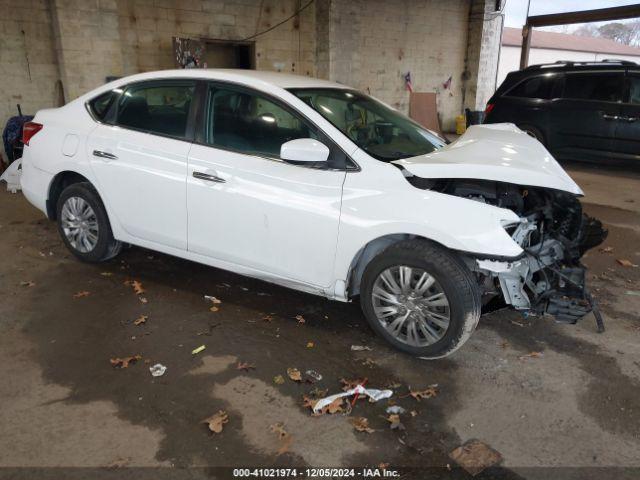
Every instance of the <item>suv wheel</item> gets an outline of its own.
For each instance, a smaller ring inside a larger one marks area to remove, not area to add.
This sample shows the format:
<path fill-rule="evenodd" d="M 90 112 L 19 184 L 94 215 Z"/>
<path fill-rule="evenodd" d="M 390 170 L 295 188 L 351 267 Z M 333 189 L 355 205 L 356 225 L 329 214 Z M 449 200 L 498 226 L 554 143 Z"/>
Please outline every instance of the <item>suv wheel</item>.
<path fill-rule="evenodd" d="M 57 206 L 58 229 L 61 236 L 68 249 L 81 260 L 88 262 L 96 262 L 105 261 L 116 256 L 122 248 L 122 243 L 114 239 L 104 206 L 98 194 L 89 183 L 84 182 L 71 185 L 64 190 L 58 199 Z"/>
<path fill-rule="evenodd" d="M 369 263 L 364 272 L 361 287 L 361 307 L 372 329 L 397 349 L 420 357 L 433 359 L 447 356 L 464 344 L 474 330 L 479 320 L 481 304 L 476 280 L 464 263 L 451 252 L 430 242 L 418 240 L 410 240 L 397 243 L 387 248 Z"/>

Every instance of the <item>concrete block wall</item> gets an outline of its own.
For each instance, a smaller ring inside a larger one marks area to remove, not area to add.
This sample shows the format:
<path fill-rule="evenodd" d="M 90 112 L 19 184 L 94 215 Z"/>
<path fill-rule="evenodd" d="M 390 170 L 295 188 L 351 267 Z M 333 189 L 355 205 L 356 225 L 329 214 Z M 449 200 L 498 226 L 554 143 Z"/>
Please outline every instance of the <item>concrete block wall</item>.
<path fill-rule="evenodd" d="M 46 106 L 56 106 L 60 104 L 61 94 L 60 90 L 61 86 L 52 30 L 52 16 L 47 0 L 24 0 L 20 2 L 0 2 L 0 91 L 0 130 L 2 130 L 8 118 L 17 114 L 16 104 L 20 102 L 24 114 L 33 114 L 37 110 Z M 3 156 L 5 150 L 0 148 Z"/>
<path fill-rule="evenodd" d="M 107 76 L 119 76 L 154 70 L 174 68 L 172 36 L 217 40 L 242 40 L 271 27 L 279 21 L 292 15 L 300 6 L 300 0 L 57 0 L 53 0 L 60 32 L 60 60 L 64 64 L 65 80 L 69 100 L 101 84 Z M 282 71 L 308 75 L 315 75 L 315 10 L 310 6 L 295 19 L 255 39 L 256 69 Z"/>
<path fill-rule="evenodd" d="M 463 74 L 465 63 L 469 9 L 469 0 L 397 0 L 392 2 L 384 0 L 332 0 L 330 25 L 331 79 L 348 84 L 368 92 L 401 111 L 408 114 L 409 94 L 405 86 L 404 75 L 410 71 L 414 91 L 436 92 L 442 128 L 449 131 L 454 130 L 455 116 L 461 113 L 464 91 Z M 450 88 L 445 89 L 443 85 L 451 75 L 452 79 Z"/>
<path fill-rule="evenodd" d="M 404 76 L 410 70 L 415 91 L 436 92 L 442 128 L 446 131 L 454 130 L 454 119 L 464 108 L 481 109 L 494 88 L 500 29 L 499 20 L 483 21 L 482 16 L 493 9 L 496 0 L 317 0 L 294 19 L 255 39 L 256 69 L 277 70 L 331 79 L 366 91 L 408 114 L 409 93 L 405 87 Z M 0 80 L 0 126 L 14 111 L 14 104 L 21 101 L 27 113 L 61 104 L 62 95 L 68 101 L 104 83 L 107 76 L 118 76 L 174 67 L 172 36 L 217 40 L 242 40 L 272 27 L 306 4 L 306 0 L 0 0 L 4 10 L 0 22 L 0 66 L 4 75 Z M 450 76 L 452 81 L 449 89 L 442 86 Z"/>

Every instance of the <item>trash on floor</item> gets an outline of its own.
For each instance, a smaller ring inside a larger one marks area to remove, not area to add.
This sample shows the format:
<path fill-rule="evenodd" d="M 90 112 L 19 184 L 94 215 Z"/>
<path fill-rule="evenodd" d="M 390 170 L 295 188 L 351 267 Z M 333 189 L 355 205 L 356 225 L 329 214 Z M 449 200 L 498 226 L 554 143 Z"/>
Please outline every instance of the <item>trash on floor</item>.
<path fill-rule="evenodd" d="M 501 454 L 479 440 L 473 439 L 458 447 L 449 454 L 450 458 L 454 461 L 470 474 L 474 476 L 486 469 L 497 464 L 503 460 Z"/>
<path fill-rule="evenodd" d="M 364 395 L 369 397 L 371 402 L 375 402 L 392 396 L 393 392 L 390 390 L 386 390 L 368 389 L 361 385 L 357 385 L 352 389 L 326 397 L 317 401 L 313 407 L 314 414 L 320 411 L 326 406 L 329 405 L 336 400 L 340 398 L 356 395 Z"/>
<path fill-rule="evenodd" d="M 167 369 L 167 367 L 159 363 L 158 363 L 149 368 L 150 372 L 153 377 L 158 377 L 163 376 Z"/>
<path fill-rule="evenodd" d="M 21 166 L 22 159 L 13 161 L 2 174 L 0 177 L 0 181 L 5 180 L 7 183 L 7 190 L 14 194 L 21 190 L 20 178 L 22 173 Z"/>
<path fill-rule="evenodd" d="M 390 414 L 402 414 L 406 412 L 406 410 L 402 407 L 398 405 L 395 405 L 387 407 L 386 412 Z"/>
<path fill-rule="evenodd" d="M 204 345 L 202 345 L 192 350 L 192 355 L 195 355 L 205 350 L 206 346 Z"/>
<path fill-rule="evenodd" d="M 138 354 L 132 356 L 121 358 L 119 357 L 110 359 L 110 362 L 113 367 L 123 369 L 128 368 L 129 364 L 133 364 L 142 359 L 142 356 Z"/>
<path fill-rule="evenodd" d="M 310 369 L 305 372 L 305 380 L 311 383 L 314 383 L 322 380 L 323 376 L 318 372 Z"/>
<path fill-rule="evenodd" d="M 210 417 L 202 421 L 202 423 L 207 423 L 209 430 L 215 433 L 221 433 L 225 424 L 229 421 L 227 413 L 223 410 L 219 410 L 219 411 Z"/>
<path fill-rule="evenodd" d="M 351 345 L 351 350 L 354 351 L 371 351 L 372 349 L 371 347 L 360 345 Z"/>

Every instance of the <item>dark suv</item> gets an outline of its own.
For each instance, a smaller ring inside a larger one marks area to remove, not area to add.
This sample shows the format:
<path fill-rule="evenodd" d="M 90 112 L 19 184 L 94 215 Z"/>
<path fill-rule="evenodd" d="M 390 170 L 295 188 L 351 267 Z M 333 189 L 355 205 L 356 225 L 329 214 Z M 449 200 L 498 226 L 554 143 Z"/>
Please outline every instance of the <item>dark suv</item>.
<path fill-rule="evenodd" d="M 611 165 L 640 166 L 640 66 L 632 62 L 607 60 L 587 63 L 567 62 L 531 66 L 523 70 L 509 73 L 505 80 L 487 104 L 485 115 L 485 123 L 511 122 L 541 141 L 558 160 L 590 161 Z"/>

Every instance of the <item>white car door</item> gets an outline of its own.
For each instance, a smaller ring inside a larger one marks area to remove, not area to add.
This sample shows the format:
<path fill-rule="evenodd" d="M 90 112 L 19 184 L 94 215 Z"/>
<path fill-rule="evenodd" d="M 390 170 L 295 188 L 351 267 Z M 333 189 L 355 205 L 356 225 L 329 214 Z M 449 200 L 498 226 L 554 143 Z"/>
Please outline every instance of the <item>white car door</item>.
<path fill-rule="evenodd" d="M 136 83 L 116 93 L 120 94 L 107 119 L 94 130 L 88 141 L 88 157 L 100 188 L 122 228 L 133 237 L 171 247 L 187 250 L 186 180 L 188 151 L 191 145 L 188 131 L 193 129 L 190 123 L 190 112 L 195 89 L 195 81 L 155 81 Z"/>
<path fill-rule="evenodd" d="M 200 142 L 193 145 L 189 155 L 187 186 L 188 230 L 188 247 L 190 251 L 261 272 L 264 278 L 287 280 L 318 287 L 329 287 L 333 280 L 333 267 L 337 240 L 343 183 L 346 174 L 344 168 L 331 168 L 331 162 L 322 169 L 288 163 L 279 158 L 281 144 L 293 139 L 310 137 L 327 141 L 318 131 L 290 109 L 276 100 L 250 90 L 221 85 L 211 87 L 207 96 Z M 331 161 L 338 156 L 332 149 Z"/>

